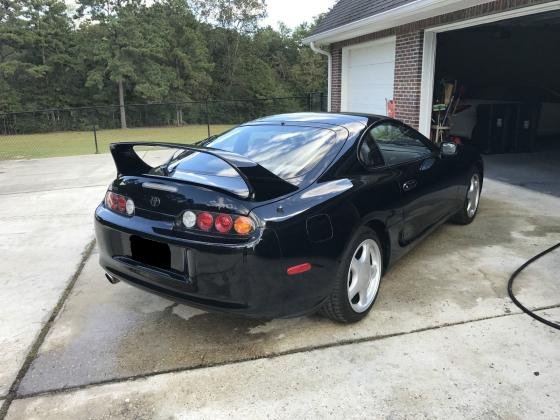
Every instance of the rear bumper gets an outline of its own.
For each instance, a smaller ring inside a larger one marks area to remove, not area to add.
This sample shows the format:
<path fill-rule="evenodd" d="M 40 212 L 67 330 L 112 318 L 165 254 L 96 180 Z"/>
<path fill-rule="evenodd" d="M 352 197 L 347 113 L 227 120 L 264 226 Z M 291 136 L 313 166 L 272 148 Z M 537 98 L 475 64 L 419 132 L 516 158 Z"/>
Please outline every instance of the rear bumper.
<path fill-rule="evenodd" d="M 100 264 L 109 275 L 143 289 L 186 304 L 207 310 L 243 314 L 251 316 L 271 318 L 295 316 L 311 312 L 321 305 L 331 290 L 334 263 L 320 259 L 298 259 L 284 258 L 276 235 L 271 229 L 265 229 L 259 237 L 250 243 L 233 245 L 202 243 L 166 235 L 164 230 L 172 228 L 162 222 L 135 217 L 129 218 L 118 215 L 99 205 L 95 214 L 95 229 L 100 255 Z M 164 269 L 141 263 L 133 258 L 130 239 L 134 236 L 168 244 L 170 252 L 170 266 Z M 310 262 L 313 268 L 308 272 L 292 276 L 286 274 L 286 268 L 303 262 Z"/>

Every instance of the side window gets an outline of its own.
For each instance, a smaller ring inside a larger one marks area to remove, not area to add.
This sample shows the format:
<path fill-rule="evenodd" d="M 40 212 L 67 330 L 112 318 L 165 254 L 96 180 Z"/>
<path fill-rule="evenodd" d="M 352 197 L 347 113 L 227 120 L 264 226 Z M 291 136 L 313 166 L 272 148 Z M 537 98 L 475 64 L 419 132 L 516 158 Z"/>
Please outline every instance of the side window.
<path fill-rule="evenodd" d="M 375 141 L 386 165 L 393 165 L 423 158 L 431 154 L 431 149 L 421 141 L 421 135 L 415 131 L 402 125 L 391 122 L 385 122 L 373 127 L 370 131 L 371 135 Z"/>
<path fill-rule="evenodd" d="M 367 167 L 378 167 L 383 165 L 383 159 L 372 135 L 372 130 L 370 130 L 364 135 L 359 151 L 359 161 Z"/>

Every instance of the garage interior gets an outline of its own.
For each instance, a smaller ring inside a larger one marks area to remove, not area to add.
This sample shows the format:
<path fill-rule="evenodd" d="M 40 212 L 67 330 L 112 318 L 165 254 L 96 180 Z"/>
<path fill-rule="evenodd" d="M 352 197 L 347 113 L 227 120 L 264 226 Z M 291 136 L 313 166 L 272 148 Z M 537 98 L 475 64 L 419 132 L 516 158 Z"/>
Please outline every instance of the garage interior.
<path fill-rule="evenodd" d="M 555 164 L 560 156 L 560 11 L 525 16 L 437 34 L 436 66 L 435 70 L 432 123 L 432 137 L 441 139 L 449 137 L 455 140 L 474 143 L 483 154 L 531 153 L 531 160 L 542 159 Z"/>

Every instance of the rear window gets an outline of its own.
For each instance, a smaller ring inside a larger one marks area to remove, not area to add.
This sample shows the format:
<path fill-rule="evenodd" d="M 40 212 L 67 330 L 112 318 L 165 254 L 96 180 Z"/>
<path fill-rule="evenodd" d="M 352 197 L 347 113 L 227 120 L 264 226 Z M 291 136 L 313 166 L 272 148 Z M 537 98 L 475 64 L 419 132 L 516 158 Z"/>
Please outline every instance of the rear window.
<path fill-rule="evenodd" d="M 223 160 L 214 156 L 202 153 L 198 153 L 189 151 L 179 154 L 179 159 L 169 164 L 166 168 L 168 175 L 174 178 L 190 182 L 222 188 L 231 191 L 240 196 L 245 197 L 249 196 L 249 191 L 245 182 L 239 175 L 236 170 Z"/>
<path fill-rule="evenodd" d="M 310 127 L 276 126 L 261 125 L 263 126 L 239 126 L 206 143 L 205 146 L 232 152 L 246 157 L 262 166 L 283 179 L 288 179 L 302 176 L 308 172 L 323 159 L 336 143 L 336 135 L 332 130 Z"/>

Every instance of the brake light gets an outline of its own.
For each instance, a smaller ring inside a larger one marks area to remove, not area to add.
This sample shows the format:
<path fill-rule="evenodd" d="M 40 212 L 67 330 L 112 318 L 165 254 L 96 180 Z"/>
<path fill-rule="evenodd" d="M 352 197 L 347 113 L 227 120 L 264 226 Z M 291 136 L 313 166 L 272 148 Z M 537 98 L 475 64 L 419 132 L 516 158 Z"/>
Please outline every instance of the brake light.
<path fill-rule="evenodd" d="M 219 214 L 216 216 L 215 223 L 215 227 L 218 232 L 222 233 L 226 233 L 230 231 L 233 225 L 233 220 L 231 216 L 227 214 Z"/>
<path fill-rule="evenodd" d="M 109 209 L 115 212 L 125 215 L 132 216 L 135 210 L 135 206 L 133 200 L 122 195 L 115 193 L 111 191 L 107 191 L 105 198 L 105 206 Z"/>
<path fill-rule="evenodd" d="M 197 219 L 197 224 L 198 228 L 204 231 L 208 231 L 212 228 L 213 224 L 213 215 L 207 212 L 202 212 L 198 214 Z"/>
<path fill-rule="evenodd" d="M 196 229 L 208 232 L 214 231 L 223 234 L 250 235 L 255 229 L 255 223 L 252 218 L 248 217 L 222 213 L 216 213 L 204 211 L 198 212 L 199 211 L 185 210 L 181 216 L 182 225 L 188 229 Z"/>

